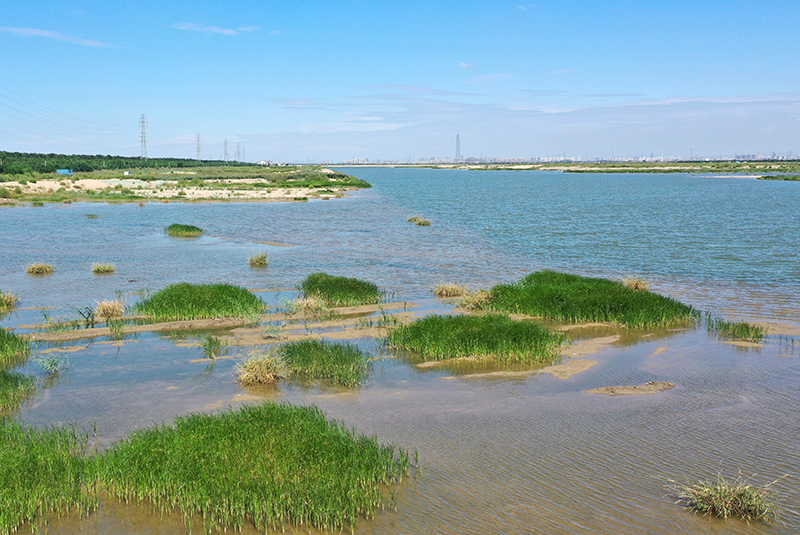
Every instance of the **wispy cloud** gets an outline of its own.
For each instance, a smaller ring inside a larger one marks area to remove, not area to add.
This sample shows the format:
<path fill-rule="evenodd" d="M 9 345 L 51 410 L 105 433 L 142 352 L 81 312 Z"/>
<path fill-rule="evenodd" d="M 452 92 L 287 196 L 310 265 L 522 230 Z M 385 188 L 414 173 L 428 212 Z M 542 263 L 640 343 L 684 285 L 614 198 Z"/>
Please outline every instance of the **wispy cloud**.
<path fill-rule="evenodd" d="M 204 26 L 192 23 L 182 23 L 171 25 L 175 29 L 189 31 L 195 31 L 210 34 L 219 34 L 231 36 L 235 36 L 244 33 L 252 32 L 260 30 L 260 28 L 255 26 L 233 28 L 225 28 L 214 26 Z"/>
<path fill-rule="evenodd" d="M 473 68 L 474 66 L 474 64 L 461 62 L 459 65 L 460 68 Z"/>
<path fill-rule="evenodd" d="M 490 74 L 477 77 L 469 81 L 468 83 L 475 84 L 479 84 L 491 81 L 498 80 L 509 79 L 513 77 L 509 74 L 505 73 L 497 73 L 495 74 Z"/>
<path fill-rule="evenodd" d="M 517 9 L 521 10 L 522 11 L 526 11 L 533 10 L 535 6 L 535 4 L 525 4 L 523 5 L 517 5 Z"/>
<path fill-rule="evenodd" d="M 0 27 L 0 31 L 26 37 L 42 37 L 72 44 L 76 44 L 86 46 L 104 48 L 113 47 L 113 45 L 99 41 L 83 39 L 47 30 L 31 28 Z"/>

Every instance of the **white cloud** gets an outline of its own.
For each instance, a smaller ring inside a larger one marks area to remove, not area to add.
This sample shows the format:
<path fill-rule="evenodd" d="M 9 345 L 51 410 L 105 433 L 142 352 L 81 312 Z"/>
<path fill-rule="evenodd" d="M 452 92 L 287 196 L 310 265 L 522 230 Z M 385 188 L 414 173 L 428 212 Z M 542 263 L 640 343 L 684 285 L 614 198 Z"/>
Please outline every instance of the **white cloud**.
<path fill-rule="evenodd" d="M 112 45 L 99 41 L 83 39 L 47 30 L 31 28 L 0 27 L 0 31 L 26 37 L 42 37 L 57 40 L 57 41 L 93 47 L 112 47 Z"/>
<path fill-rule="evenodd" d="M 474 66 L 474 64 L 461 62 L 459 65 L 460 68 L 473 68 Z"/>
<path fill-rule="evenodd" d="M 173 28 L 181 30 L 202 32 L 208 34 L 219 34 L 231 36 L 235 36 L 245 32 L 251 32 L 260 30 L 260 28 L 255 26 L 249 27 L 240 27 L 235 29 L 225 28 L 214 26 L 203 26 L 192 23 L 181 23 L 172 25 Z"/>

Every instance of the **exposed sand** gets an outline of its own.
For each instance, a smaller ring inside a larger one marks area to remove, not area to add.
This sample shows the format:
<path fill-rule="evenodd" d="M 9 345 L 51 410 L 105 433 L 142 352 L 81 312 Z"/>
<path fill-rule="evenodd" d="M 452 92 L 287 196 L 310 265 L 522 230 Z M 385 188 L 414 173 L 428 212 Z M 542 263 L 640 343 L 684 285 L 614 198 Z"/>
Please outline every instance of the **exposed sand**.
<path fill-rule="evenodd" d="M 769 335 L 792 336 L 800 336 L 800 328 L 794 325 L 776 322 L 751 322 L 755 325 L 766 329 L 766 334 Z"/>
<path fill-rule="evenodd" d="M 641 385 L 631 386 L 617 386 L 603 387 L 587 390 L 586 393 L 597 394 L 603 394 L 612 396 L 619 395 L 647 395 L 656 393 L 676 387 L 675 383 L 665 382 L 651 382 Z"/>

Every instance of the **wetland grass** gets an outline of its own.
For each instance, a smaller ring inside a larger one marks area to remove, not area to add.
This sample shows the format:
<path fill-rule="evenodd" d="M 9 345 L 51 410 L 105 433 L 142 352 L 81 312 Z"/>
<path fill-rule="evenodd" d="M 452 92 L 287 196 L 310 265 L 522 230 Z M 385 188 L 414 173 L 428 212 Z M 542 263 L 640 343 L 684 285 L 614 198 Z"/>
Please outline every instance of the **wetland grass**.
<path fill-rule="evenodd" d="M 23 337 L 0 327 L 0 369 L 9 370 L 25 363 L 30 355 L 31 350 L 29 341 Z"/>
<path fill-rule="evenodd" d="M 93 263 L 92 266 L 92 272 L 95 274 L 112 274 L 115 270 L 115 265 L 112 263 Z"/>
<path fill-rule="evenodd" d="M 378 444 L 377 438 L 364 436 L 335 422 L 328 421 L 317 407 L 265 403 L 218 415 L 196 414 L 178 418 L 174 426 L 160 426 L 136 432 L 107 451 L 100 464 L 99 479 L 111 495 L 127 501 L 147 499 L 164 512 L 178 507 L 188 519 L 195 513 L 202 515 L 205 530 L 241 529 L 245 522 L 252 522 L 258 530 L 281 529 L 288 524 L 303 524 L 328 531 L 352 528 L 362 516 L 371 517 L 386 502 L 380 488 L 398 482 L 409 470 L 409 456 L 405 451 Z"/>
<path fill-rule="evenodd" d="M 262 268 L 267 267 L 269 263 L 268 256 L 266 252 L 262 252 L 257 254 L 250 257 L 248 262 L 251 267 Z"/>
<path fill-rule="evenodd" d="M 15 295 L 10 293 L 6 293 L 0 290 L 0 313 L 9 310 L 13 309 L 17 304 L 19 302 L 19 298 Z"/>
<path fill-rule="evenodd" d="M 756 343 L 762 341 L 766 333 L 766 329 L 760 326 L 754 325 L 747 322 L 731 322 L 718 318 L 714 318 L 709 315 L 707 318 L 708 331 L 716 333 L 722 337 L 738 340 L 742 340 Z"/>
<path fill-rule="evenodd" d="M 44 275 L 54 273 L 55 269 L 53 265 L 44 263 L 33 263 L 26 267 L 26 272 L 31 275 Z"/>
<path fill-rule="evenodd" d="M 306 379 L 326 379 L 333 383 L 350 387 L 359 385 L 366 377 L 369 367 L 369 357 L 357 347 L 351 344 L 344 344 L 315 340 L 307 340 L 285 344 L 277 352 L 278 358 L 284 362 L 293 376 Z"/>
<path fill-rule="evenodd" d="M 627 277 L 622 280 L 622 282 L 625 286 L 633 290 L 638 291 L 650 291 L 650 284 L 644 279 L 640 277 Z"/>
<path fill-rule="evenodd" d="M 34 395 L 37 391 L 37 384 L 35 378 L 32 376 L 0 369 L 0 411 L 7 411 L 17 409 L 23 404 L 25 400 Z M 0 500 L 0 511 L 2 511 L 2 500 Z M 0 513 L 1 518 L 3 513 Z M 1 526 L 3 521 L 0 521 Z"/>
<path fill-rule="evenodd" d="M 677 503 L 683 504 L 693 512 L 704 516 L 728 518 L 735 517 L 748 521 L 752 520 L 768 522 L 778 519 L 780 507 L 780 497 L 773 491 L 772 487 L 779 479 L 767 484 L 760 486 L 751 485 L 748 479 L 739 474 L 734 480 L 728 480 L 718 473 L 714 478 L 697 482 L 682 483 L 670 480 L 666 487 L 677 495 Z"/>
<path fill-rule="evenodd" d="M 469 293 L 466 287 L 460 284 L 454 283 L 445 283 L 434 286 L 433 291 L 436 296 L 440 298 L 448 298 L 463 297 Z"/>
<path fill-rule="evenodd" d="M 375 304 L 382 302 L 384 298 L 383 293 L 375 284 L 357 279 L 330 275 L 321 272 L 309 275 L 301 284 L 300 288 L 304 297 L 315 296 L 321 299 L 329 307 L 353 306 Z"/>
<path fill-rule="evenodd" d="M 126 307 L 123 301 L 116 299 L 118 300 L 104 300 L 97 302 L 94 311 L 94 315 L 100 317 L 107 318 L 120 317 L 124 315 Z"/>
<path fill-rule="evenodd" d="M 173 237 L 196 237 L 201 235 L 205 232 L 198 227 L 191 225 L 173 224 L 165 229 L 166 234 Z"/>
<path fill-rule="evenodd" d="M 557 356 L 559 348 L 565 340 L 565 335 L 554 333 L 534 323 L 514 321 L 503 315 L 495 314 L 489 314 L 481 316 L 452 316 L 430 315 L 422 319 L 390 331 L 388 338 L 390 344 L 401 349 L 417 353 L 426 360 L 435 361 L 459 358 L 475 358 L 479 360 L 492 360 L 509 364 L 514 363 L 527 364 L 553 361 Z"/>
<path fill-rule="evenodd" d="M 135 312 L 150 316 L 157 321 L 173 321 L 208 318 L 223 318 L 242 317 L 247 318 L 261 313 L 264 307 L 263 301 L 244 288 L 228 284 L 216 284 L 194 285 L 187 283 L 178 283 L 168 286 L 136 304 L 133 308 Z"/>
<path fill-rule="evenodd" d="M 700 314 L 696 310 L 673 299 L 643 290 L 634 290 L 618 282 L 600 278 L 592 278 L 546 270 L 533 273 L 512 285 L 498 285 L 492 288 L 485 309 L 533 316 L 569 322 L 603 322 L 638 327 L 663 326 L 697 318 Z"/>
<path fill-rule="evenodd" d="M 90 491 L 91 482 L 84 477 L 86 472 L 86 453 L 88 438 L 77 434 L 76 429 L 38 429 L 23 426 L 8 419 L 0 421 L 0 484 L 2 488 L 0 495 L 0 534 L 5 535 L 15 532 L 24 521 L 34 523 L 33 533 L 37 533 L 36 524 L 45 521 L 49 513 L 62 514 L 75 507 L 85 511 L 92 509 L 96 502 Z"/>

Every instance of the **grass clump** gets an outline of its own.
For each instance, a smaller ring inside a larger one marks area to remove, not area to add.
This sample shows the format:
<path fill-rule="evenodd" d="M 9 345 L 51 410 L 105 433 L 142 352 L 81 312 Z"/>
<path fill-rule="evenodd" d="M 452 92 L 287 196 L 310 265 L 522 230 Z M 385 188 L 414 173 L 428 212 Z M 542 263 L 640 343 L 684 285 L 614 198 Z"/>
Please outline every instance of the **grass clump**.
<path fill-rule="evenodd" d="M 633 290 L 638 291 L 650 291 L 650 284 L 644 279 L 640 277 L 625 277 L 622 282 L 625 286 Z"/>
<path fill-rule="evenodd" d="M 247 358 L 239 363 L 236 368 L 237 378 L 240 383 L 245 386 L 250 386 L 276 383 L 280 379 L 288 377 L 290 373 L 289 368 L 283 359 L 277 352 L 271 351 L 254 351 L 249 354 Z"/>
<path fill-rule="evenodd" d="M 120 300 L 103 300 L 98 302 L 97 301 L 94 311 L 94 315 L 100 317 L 107 318 L 124 316 L 126 308 L 124 302 Z"/>
<path fill-rule="evenodd" d="M 42 275 L 54 273 L 55 269 L 53 265 L 44 263 L 33 263 L 26 267 L 26 273 L 33 275 Z"/>
<path fill-rule="evenodd" d="M 196 237 L 202 235 L 204 231 L 198 227 L 191 225 L 173 224 L 165 229 L 166 234 L 173 237 Z"/>
<path fill-rule="evenodd" d="M 25 363 L 31 352 L 29 343 L 27 339 L 3 328 L 0 328 L 0 369 L 8 370 Z"/>
<path fill-rule="evenodd" d="M 22 405 L 24 401 L 37 392 L 37 384 L 34 377 L 15 372 L 11 372 L 0 369 L 0 411 L 6 411 L 16 409 Z M 0 511 L 3 511 L 3 506 L 2 499 L 0 499 Z M 3 533 L 1 527 L 4 521 L 0 520 L 0 534 Z M 0 477 L 0 484 L 5 483 Z M 0 512 L 0 518 L 4 515 Z"/>
<path fill-rule="evenodd" d="M 761 342 L 766 334 L 766 329 L 760 326 L 751 324 L 747 322 L 730 322 L 719 318 L 715 318 L 708 316 L 707 321 L 709 331 L 714 332 L 723 337 L 739 340 L 743 340 L 753 342 Z"/>
<path fill-rule="evenodd" d="M 3 489 L 0 493 L 0 534 L 8 534 L 16 531 L 23 522 L 45 521 L 48 513 L 62 514 L 73 507 L 79 507 L 85 510 L 93 508 L 95 502 L 86 486 L 85 474 L 87 437 L 78 435 L 74 429 L 44 429 L 26 428 L 10 420 L 2 420 L 0 424 L 0 483 Z"/>
<path fill-rule="evenodd" d="M 15 295 L 10 293 L 6 293 L 0 290 L 0 312 L 10 310 L 16 306 L 20 299 Z"/>
<path fill-rule="evenodd" d="M 735 517 L 748 521 L 752 520 L 769 522 L 777 519 L 779 515 L 780 497 L 773 491 L 772 486 L 779 480 L 760 486 L 751 485 L 748 478 L 743 477 L 740 473 L 734 480 L 728 481 L 718 473 L 714 478 L 693 483 L 689 482 L 685 483 L 671 481 L 665 486 L 676 494 L 678 498 L 677 502 L 684 505 L 697 514 L 713 517 Z"/>
<path fill-rule="evenodd" d="M 398 348 L 418 353 L 426 360 L 444 360 L 469 357 L 481 360 L 491 360 L 503 362 L 508 364 L 517 363 L 525 364 L 551 361 L 558 356 L 558 349 L 565 340 L 564 334 L 556 334 L 534 323 L 514 321 L 505 316 L 497 314 L 488 314 L 481 316 L 450 316 L 432 315 L 393 330 L 389 334 L 389 343 Z"/>
<path fill-rule="evenodd" d="M 300 288 L 304 297 L 315 296 L 319 298 L 328 306 L 332 307 L 376 304 L 383 301 L 383 294 L 375 284 L 354 278 L 332 276 L 325 273 L 315 273 L 308 276 L 301 284 Z"/>
<path fill-rule="evenodd" d="M 222 354 L 222 350 L 228 343 L 217 337 L 208 335 L 201 337 L 200 346 L 205 356 L 209 359 L 215 359 Z"/>
<path fill-rule="evenodd" d="M 262 252 L 252 256 L 249 259 L 249 265 L 252 267 L 256 267 L 260 268 L 267 267 L 269 263 L 268 256 L 266 252 Z"/>
<path fill-rule="evenodd" d="M 187 283 L 176 283 L 165 288 L 134 305 L 134 312 L 150 316 L 158 321 L 169 321 L 211 318 L 250 317 L 261 312 L 264 307 L 263 301 L 244 288 L 228 284 L 216 284 L 194 285 Z"/>
<path fill-rule="evenodd" d="M 325 379 L 344 386 L 357 386 L 365 379 L 369 365 L 369 357 L 357 347 L 351 344 L 339 344 L 331 342 L 314 340 L 306 340 L 285 345 L 278 350 L 278 356 L 286 365 L 293 376 L 308 379 Z"/>
<path fill-rule="evenodd" d="M 447 283 L 436 285 L 433 289 L 435 295 L 440 298 L 448 298 L 461 297 L 465 296 L 468 292 L 465 286 L 455 283 Z"/>
<path fill-rule="evenodd" d="M 203 518 L 205 531 L 241 528 L 245 522 L 252 522 L 259 531 L 282 528 L 287 524 L 304 524 L 328 531 L 353 527 L 362 516 L 371 517 L 384 502 L 380 486 L 394 483 L 408 472 L 409 456 L 405 451 L 378 444 L 377 439 L 363 436 L 337 423 L 328 421 L 318 408 L 266 403 L 219 415 L 197 414 L 178 418 L 174 426 L 160 426 L 136 432 L 104 454 L 99 479 L 110 494 L 124 500 L 148 499 L 164 512 L 178 506 L 187 518 L 198 512 Z"/>
<path fill-rule="evenodd" d="M 699 316 L 696 310 L 673 299 L 647 291 L 632 289 L 618 282 L 600 278 L 592 278 L 546 270 L 533 273 L 514 284 L 496 286 L 491 289 L 489 298 L 484 308 L 491 310 L 522 314 L 570 322 L 605 322 L 640 327 L 672 324 Z"/>
<path fill-rule="evenodd" d="M 92 270 L 94 274 L 112 274 L 115 270 L 115 265 L 112 263 L 96 263 L 92 265 Z"/>

